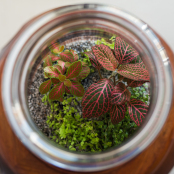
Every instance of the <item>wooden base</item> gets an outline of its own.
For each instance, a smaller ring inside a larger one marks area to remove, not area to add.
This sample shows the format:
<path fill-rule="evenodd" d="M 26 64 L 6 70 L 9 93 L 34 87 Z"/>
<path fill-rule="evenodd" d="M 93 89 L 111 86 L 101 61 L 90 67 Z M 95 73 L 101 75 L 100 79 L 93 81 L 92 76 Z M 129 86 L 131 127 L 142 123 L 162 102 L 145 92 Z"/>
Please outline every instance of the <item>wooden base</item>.
<path fill-rule="evenodd" d="M 151 174 L 149 173 L 158 174 L 167 174 L 173 166 L 174 162 L 174 106 L 172 108 L 166 122 L 161 131 L 155 140 L 151 144 L 148 148 L 147 148 L 140 154 L 130 161 L 118 167 L 113 168 L 108 170 L 97 172 L 93 172 L 91 173 L 110 174 Z M 7 120 L 3 107 L 2 102 L 3 100 L 0 92 L 0 154 L 9 166 L 14 173 L 23 174 L 51 174 L 74 173 L 79 173 L 77 172 L 73 172 L 54 167 L 46 163 L 39 159 L 28 150 L 20 141 L 13 132 Z M 170 59 L 172 68 L 173 76 L 174 78 L 174 57 L 173 53 L 166 43 L 161 39 L 162 43 L 166 49 Z M 0 90 L 1 92 L 2 80 L 2 76 L 3 66 L 5 62 L 7 54 L 7 50 L 6 50 L 0 60 Z M 8 45 L 7 47 L 8 51 L 12 45 Z"/>

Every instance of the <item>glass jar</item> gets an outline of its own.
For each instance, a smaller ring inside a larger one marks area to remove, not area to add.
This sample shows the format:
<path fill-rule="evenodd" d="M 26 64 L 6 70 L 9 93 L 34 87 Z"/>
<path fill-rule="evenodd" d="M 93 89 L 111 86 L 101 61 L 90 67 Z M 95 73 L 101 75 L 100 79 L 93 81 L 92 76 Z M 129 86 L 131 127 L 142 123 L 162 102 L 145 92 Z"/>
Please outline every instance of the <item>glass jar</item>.
<path fill-rule="evenodd" d="M 171 107 L 173 91 L 173 85 L 170 61 L 166 52 L 159 38 L 149 26 L 139 19 L 119 9 L 104 5 L 92 4 L 81 4 L 58 8 L 45 13 L 39 16 L 25 25 L 6 48 L 8 51 L 3 69 L 3 75 L 1 79 L 2 91 L 2 101 L 6 115 L 13 130 L 24 145 L 39 158 L 54 166 L 74 171 L 99 171 L 123 164 L 139 154 L 156 138 L 163 126 L 168 116 Z M 150 73 L 151 99 L 147 118 L 136 134 L 131 139 L 120 146 L 101 153 L 90 154 L 71 152 L 61 148 L 57 148 L 57 146 L 46 138 L 38 129 L 31 118 L 27 102 L 27 91 L 29 83 L 33 76 L 31 75 L 42 62 L 42 58 L 40 54 L 52 41 L 59 40 L 62 44 L 74 43 L 76 40 L 85 42 L 89 40 L 96 40 L 99 38 L 108 38 L 114 34 L 120 36 L 137 49 Z M 3 60 L 3 53 L 1 57 Z"/>

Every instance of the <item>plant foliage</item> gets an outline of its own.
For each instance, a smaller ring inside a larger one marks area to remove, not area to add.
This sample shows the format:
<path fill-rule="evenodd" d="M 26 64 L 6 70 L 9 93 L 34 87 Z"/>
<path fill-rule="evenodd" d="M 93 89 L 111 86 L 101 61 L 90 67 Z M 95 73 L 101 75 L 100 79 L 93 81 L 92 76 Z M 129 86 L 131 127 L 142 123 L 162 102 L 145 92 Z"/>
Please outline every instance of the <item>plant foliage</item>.
<path fill-rule="evenodd" d="M 51 52 L 48 56 L 48 53 L 46 57 L 44 60 L 44 74 L 46 78 L 50 78 L 46 81 L 41 84 L 39 89 L 41 94 L 49 93 L 49 100 L 53 100 L 51 101 L 57 100 L 62 102 L 63 100 L 64 93 L 71 94 L 72 94 L 79 97 L 83 96 L 85 91 L 83 87 L 79 81 L 87 77 L 90 72 L 90 68 L 89 68 L 87 63 L 78 60 L 78 54 L 73 50 L 65 50 L 63 53 L 64 46 L 62 46 L 56 43 L 57 44 L 52 44 L 54 45 L 50 47 Z M 51 60 L 51 56 L 50 55 L 51 53 L 58 57 L 56 63 Z M 50 86 L 54 83 L 53 87 Z"/>
<path fill-rule="evenodd" d="M 92 52 L 84 53 L 90 57 L 91 63 L 94 67 L 98 69 L 101 80 L 96 83 L 92 84 L 85 93 L 82 99 L 83 115 L 84 118 L 99 117 L 110 110 L 110 115 L 112 123 L 115 124 L 124 119 L 127 106 L 129 112 L 130 118 L 139 126 L 141 125 L 147 113 L 148 109 L 148 105 L 141 101 L 136 99 L 131 99 L 131 94 L 128 87 L 137 87 L 142 85 L 150 80 L 148 71 L 145 66 L 138 53 L 134 48 L 119 37 L 115 37 L 114 50 L 110 49 L 114 46 L 104 42 L 100 44 L 96 45 L 92 47 Z M 100 73 L 101 65 L 105 69 L 109 71 L 113 71 L 112 75 L 113 77 L 113 83 L 108 79 L 103 79 Z M 119 81 L 117 82 L 114 80 L 117 74 L 121 75 Z M 123 83 L 119 82 L 124 80 L 128 84 L 127 86 Z"/>
<path fill-rule="evenodd" d="M 51 139 L 61 146 L 67 148 L 71 151 L 88 152 L 98 152 L 103 151 L 111 147 L 120 145 L 124 141 L 128 138 L 137 130 L 138 126 L 132 120 L 129 115 L 128 108 L 123 105 L 112 105 L 113 109 L 112 109 L 107 113 L 102 116 L 99 120 L 90 120 L 86 118 L 82 118 L 80 114 L 75 107 L 69 105 L 72 103 L 75 105 L 79 105 L 80 100 L 76 97 L 67 96 L 62 103 L 51 103 L 51 114 L 47 118 L 47 123 L 51 131 Z M 146 103 L 149 97 L 145 92 L 145 88 L 143 85 L 141 88 L 137 87 L 138 88 L 131 88 L 131 96 Z M 43 98 L 43 102 L 46 102 L 48 98 L 46 94 Z M 123 112 L 124 118 L 122 114 L 119 114 Z M 112 115 L 112 117 L 109 116 Z"/>

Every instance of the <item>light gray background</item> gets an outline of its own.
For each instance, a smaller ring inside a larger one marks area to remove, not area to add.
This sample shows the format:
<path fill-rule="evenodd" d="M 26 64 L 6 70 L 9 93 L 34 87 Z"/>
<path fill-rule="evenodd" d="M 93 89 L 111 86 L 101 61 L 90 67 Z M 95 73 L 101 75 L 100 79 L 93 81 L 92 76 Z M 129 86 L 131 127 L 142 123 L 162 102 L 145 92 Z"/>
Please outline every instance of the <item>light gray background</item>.
<path fill-rule="evenodd" d="M 22 25 L 32 18 L 43 12 L 60 6 L 72 4 L 83 3 L 101 3 L 110 5 L 115 6 L 130 12 L 144 21 L 152 27 L 156 32 L 162 36 L 164 40 L 168 43 L 170 47 L 174 50 L 174 33 L 173 35 L 174 27 L 174 0 L 85 0 L 29 0 L 0 0 L 0 49 L 4 47 L 16 33 L 20 29 Z M 169 174 L 174 174 L 173 169 Z"/>

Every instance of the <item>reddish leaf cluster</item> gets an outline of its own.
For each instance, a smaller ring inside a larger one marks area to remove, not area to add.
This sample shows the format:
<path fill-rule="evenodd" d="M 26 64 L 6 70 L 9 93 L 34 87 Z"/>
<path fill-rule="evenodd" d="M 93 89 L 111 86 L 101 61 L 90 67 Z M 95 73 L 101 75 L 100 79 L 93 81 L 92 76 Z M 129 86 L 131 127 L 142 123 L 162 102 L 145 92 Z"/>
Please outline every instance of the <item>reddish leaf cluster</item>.
<path fill-rule="evenodd" d="M 85 62 L 78 61 L 78 54 L 73 50 L 65 50 L 63 53 L 64 46 L 61 46 L 57 44 L 53 44 L 50 48 L 51 52 L 56 55 L 57 55 L 58 58 L 53 60 L 51 59 L 51 55 L 50 53 L 46 55 L 45 54 L 44 63 L 44 72 L 45 78 L 51 78 L 41 84 L 39 89 L 41 94 L 45 94 L 45 93 L 49 92 L 49 99 L 52 100 L 58 100 L 62 102 L 64 93 L 72 94 L 79 97 L 83 96 L 84 92 L 84 88 L 83 87 L 79 81 L 87 77 L 90 72 L 90 69 Z M 58 64 L 53 65 L 54 60 L 56 60 Z M 53 84 L 53 88 L 51 89 L 52 84 Z"/>
<path fill-rule="evenodd" d="M 83 117 L 87 117 L 89 118 L 94 117 L 98 117 L 102 115 L 107 112 L 110 112 L 111 120 L 114 125 L 124 119 L 127 108 L 128 107 L 129 114 L 132 120 L 139 126 L 140 126 L 147 113 L 148 107 L 145 103 L 137 99 L 131 99 L 131 93 L 127 88 L 128 86 L 132 87 L 136 87 L 140 86 L 149 81 L 149 74 L 137 51 L 131 46 L 119 37 L 117 37 L 115 41 L 115 47 L 113 51 L 107 46 L 103 44 L 99 45 L 92 46 L 92 51 L 85 53 L 89 58 L 92 64 L 96 69 L 100 70 L 102 67 L 109 71 L 113 71 L 117 72 L 121 76 L 119 81 L 123 80 L 128 83 L 126 87 L 124 83 L 120 82 L 116 85 L 110 80 L 106 79 L 102 79 L 98 82 L 91 85 L 86 92 L 83 97 L 82 102 L 83 113 Z"/>

